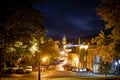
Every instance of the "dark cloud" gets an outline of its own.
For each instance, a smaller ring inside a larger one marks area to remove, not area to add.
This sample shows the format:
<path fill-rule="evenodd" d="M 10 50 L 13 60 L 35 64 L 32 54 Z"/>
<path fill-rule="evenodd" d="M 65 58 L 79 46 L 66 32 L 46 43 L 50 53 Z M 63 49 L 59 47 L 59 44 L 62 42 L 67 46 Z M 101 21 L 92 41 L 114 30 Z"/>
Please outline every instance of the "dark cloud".
<path fill-rule="evenodd" d="M 95 9 L 99 2 L 99 0 L 51 0 L 50 2 L 46 1 L 42 3 L 44 4 L 37 4 L 33 7 L 39 10 L 43 13 L 44 17 L 45 17 L 46 27 L 48 31 L 48 36 L 54 38 L 62 38 L 60 37 L 64 35 L 64 34 L 68 36 L 70 38 L 76 38 L 92 34 L 98 33 L 99 31 L 99 30 L 103 29 L 103 22 L 99 19 L 101 18 L 96 15 L 96 11 Z"/>

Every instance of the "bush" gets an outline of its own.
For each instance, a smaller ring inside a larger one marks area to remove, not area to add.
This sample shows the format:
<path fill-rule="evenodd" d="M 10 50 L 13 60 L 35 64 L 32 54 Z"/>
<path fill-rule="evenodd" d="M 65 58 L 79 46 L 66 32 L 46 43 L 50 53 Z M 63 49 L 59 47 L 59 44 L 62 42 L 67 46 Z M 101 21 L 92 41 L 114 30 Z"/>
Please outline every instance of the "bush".
<path fill-rule="evenodd" d="M 98 70 L 100 74 L 109 74 L 111 71 L 111 64 L 107 62 L 106 61 L 106 65 L 104 62 L 101 62 L 99 66 Z"/>

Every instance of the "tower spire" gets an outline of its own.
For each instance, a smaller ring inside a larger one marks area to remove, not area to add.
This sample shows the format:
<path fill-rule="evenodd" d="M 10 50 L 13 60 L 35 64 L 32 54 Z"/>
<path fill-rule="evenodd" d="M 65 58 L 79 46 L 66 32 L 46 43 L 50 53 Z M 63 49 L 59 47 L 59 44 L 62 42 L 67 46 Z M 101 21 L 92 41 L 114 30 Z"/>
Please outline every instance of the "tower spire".
<path fill-rule="evenodd" d="M 62 44 L 65 45 L 66 43 L 66 36 L 64 35 L 62 40 Z"/>

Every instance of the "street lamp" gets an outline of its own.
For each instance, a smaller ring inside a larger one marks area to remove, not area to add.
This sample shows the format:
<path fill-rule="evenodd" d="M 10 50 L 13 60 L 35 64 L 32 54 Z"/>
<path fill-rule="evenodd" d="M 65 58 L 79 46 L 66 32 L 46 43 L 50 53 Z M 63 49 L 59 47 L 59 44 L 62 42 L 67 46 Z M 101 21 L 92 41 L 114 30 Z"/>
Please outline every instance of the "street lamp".
<path fill-rule="evenodd" d="M 63 55 L 66 53 L 63 51 L 59 52 Z"/>
<path fill-rule="evenodd" d="M 118 62 L 115 62 L 116 67 L 118 64 Z"/>
<path fill-rule="evenodd" d="M 43 64 L 45 64 L 46 66 L 47 62 L 48 57 L 44 57 L 42 58 Z"/>
<path fill-rule="evenodd" d="M 41 61 L 46 62 L 47 58 L 48 57 L 45 57 L 41 59 L 43 60 Z"/>
<path fill-rule="evenodd" d="M 118 62 L 115 61 L 115 72 L 117 72 L 117 68 Z"/>
<path fill-rule="evenodd" d="M 38 76 L 38 80 L 41 80 L 40 67 L 41 66 L 40 59 L 41 61 L 40 56 L 40 52 L 38 53 L 39 59 L 39 63 Z M 43 47 L 41 46 L 44 42 L 43 38 L 44 39 L 45 38 L 41 37 L 40 40 L 40 47 Z"/>
<path fill-rule="evenodd" d="M 40 51 L 38 54 L 39 58 L 39 62 L 38 73 L 38 80 L 41 80 L 41 78 L 40 75 L 41 77 L 40 72 L 40 64 L 41 66 L 40 61 Z"/>

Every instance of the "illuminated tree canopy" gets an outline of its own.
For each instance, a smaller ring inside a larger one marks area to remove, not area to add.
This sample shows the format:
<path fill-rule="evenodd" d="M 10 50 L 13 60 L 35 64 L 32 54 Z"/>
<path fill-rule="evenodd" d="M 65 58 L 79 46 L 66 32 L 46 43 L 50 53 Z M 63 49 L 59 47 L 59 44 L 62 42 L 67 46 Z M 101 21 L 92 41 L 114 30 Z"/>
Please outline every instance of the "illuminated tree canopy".
<path fill-rule="evenodd" d="M 104 32 L 102 32 L 98 35 L 100 36 L 95 37 L 93 40 L 94 43 L 95 41 L 100 50 L 102 50 L 100 53 L 101 56 L 106 56 L 106 59 L 105 60 L 109 59 L 111 57 L 113 58 L 111 59 L 115 59 L 119 57 L 120 57 L 120 47 L 119 49 L 120 43 L 120 31 L 119 33 L 120 29 L 120 13 L 119 15 L 120 11 L 120 1 L 118 0 L 101 0 L 101 1 L 97 8 L 97 15 L 101 16 L 101 19 L 105 21 L 106 22 L 105 27 L 106 29 L 111 28 L 112 30 L 110 34 L 108 35 L 104 34 Z M 108 56 L 108 59 L 107 57 Z"/>
<path fill-rule="evenodd" d="M 39 42 L 41 37 L 45 37 L 44 19 L 42 15 L 39 11 L 32 9 L 32 3 L 30 7 L 29 5 L 31 0 L 18 0 L 14 2 L 10 2 L 9 0 L 5 3 L 9 5 L 3 6 L 6 4 L 2 5 L 2 8 L 4 7 L 4 11 L 3 9 L 0 8 L 2 10 L 3 10 L 3 15 L 1 12 L 0 17 L 1 17 L 0 24 L 0 55 L 1 63 L 0 65 L 1 69 L 0 71 L 4 70 L 4 69 L 6 66 L 6 61 L 13 62 L 13 63 L 17 61 L 26 56 L 32 56 L 33 54 L 30 50 L 30 49 L 37 41 L 38 45 L 40 42 Z M 23 1 L 27 2 L 26 3 L 25 2 L 23 6 Z"/>

